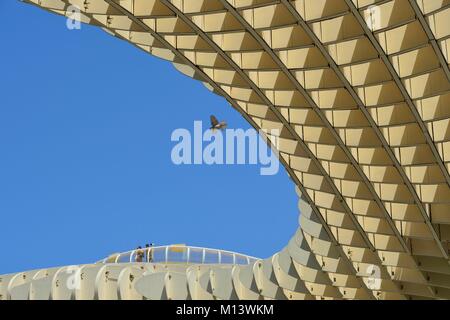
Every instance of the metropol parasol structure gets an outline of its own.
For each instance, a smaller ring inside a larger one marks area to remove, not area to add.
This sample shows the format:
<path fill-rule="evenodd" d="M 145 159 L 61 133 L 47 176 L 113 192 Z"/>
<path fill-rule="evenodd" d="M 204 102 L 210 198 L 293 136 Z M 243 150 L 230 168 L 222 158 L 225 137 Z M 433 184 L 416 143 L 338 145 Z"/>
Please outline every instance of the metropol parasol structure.
<path fill-rule="evenodd" d="M 0 299 L 450 299 L 450 0 L 69 0 L 24 0 L 56 14 L 70 16 L 76 7 L 82 22 L 94 25 L 150 54 L 172 62 L 179 71 L 203 83 L 210 91 L 223 97 L 256 129 L 279 129 L 276 146 L 282 163 L 297 187 L 300 213 L 298 230 L 282 250 L 265 260 L 225 251 L 177 245 L 145 249 L 145 257 L 138 259 L 135 251 L 113 255 L 93 264 L 31 271 L 0 276 Z M 264 137 L 269 143 L 276 138 L 268 134 Z"/>

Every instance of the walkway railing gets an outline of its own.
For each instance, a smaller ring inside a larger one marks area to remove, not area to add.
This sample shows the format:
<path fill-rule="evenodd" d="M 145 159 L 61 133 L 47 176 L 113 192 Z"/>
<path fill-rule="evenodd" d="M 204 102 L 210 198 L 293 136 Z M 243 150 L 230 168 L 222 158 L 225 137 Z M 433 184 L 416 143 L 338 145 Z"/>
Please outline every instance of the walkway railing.
<path fill-rule="evenodd" d="M 140 262 L 163 263 L 209 264 L 230 264 L 247 265 L 255 262 L 258 258 L 229 251 L 206 248 L 178 245 L 170 245 L 166 246 L 158 246 L 133 250 L 127 252 L 114 254 L 98 262 L 101 263 L 121 263 Z"/>

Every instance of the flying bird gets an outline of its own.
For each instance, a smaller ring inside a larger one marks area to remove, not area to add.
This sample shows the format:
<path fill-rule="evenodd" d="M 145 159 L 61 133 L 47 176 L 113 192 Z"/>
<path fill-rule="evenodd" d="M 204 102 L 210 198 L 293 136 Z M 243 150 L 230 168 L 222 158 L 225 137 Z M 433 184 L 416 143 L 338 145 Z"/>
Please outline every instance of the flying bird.
<path fill-rule="evenodd" d="M 217 130 L 222 130 L 226 128 L 227 127 L 227 123 L 225 121 L 219 122 L 217 118 L 213 115 L 211 115 L 210 118 L 211 122 L 211 126 L 210 130 L 214 131 Z"/>

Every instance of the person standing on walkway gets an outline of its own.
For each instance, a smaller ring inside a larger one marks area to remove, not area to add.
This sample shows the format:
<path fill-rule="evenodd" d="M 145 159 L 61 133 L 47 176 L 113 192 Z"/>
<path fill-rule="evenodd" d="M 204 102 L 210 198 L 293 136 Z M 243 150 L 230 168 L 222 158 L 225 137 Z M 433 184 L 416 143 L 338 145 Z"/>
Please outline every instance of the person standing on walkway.
<path fill-rule="evenodd" d="M 146 244 L 147 254 L 147 262 L 152 262 L 153 258 L 153 254 L 152 249 L 153 243 L 149 243 L 151 244 Z"/>
<path fill-rule="evenodd" d="M 137 248 L 135 261 L 138 262 L 143 262 L 144 255 L 144 251 L 143 251 L 141 246 L 140 246 Z"/>

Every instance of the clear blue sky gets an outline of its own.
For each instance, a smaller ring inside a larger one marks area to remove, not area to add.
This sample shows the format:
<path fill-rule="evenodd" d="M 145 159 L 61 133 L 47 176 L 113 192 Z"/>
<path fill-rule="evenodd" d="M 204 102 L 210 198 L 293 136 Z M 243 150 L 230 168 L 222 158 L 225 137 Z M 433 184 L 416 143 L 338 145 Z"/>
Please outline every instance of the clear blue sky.
<path fill-rule="evenodd" d="M 169 157 L 174 144 L 169 138 L 175 128 L 192 128 L 194 120 L 209 121 L 210 113 L 227 120 L 231 128 L 248 128 L 249 124 L 222 99 L 210 93 L 202 84 L 179 73 L 169 63 L 150 56 L 127 43 L 112 37 L 101 30 L 84 25 L 80 31 L 68 31 L 64 18 L 14 0 L 0 0 L 1 41 L 0 71 L 0 274 L 45 267 L 94 262 L 114 252 L 129 250 L 149 242 L 160 244 L 180 243 L 232 250 L 266 258 L 287 244 L 297 225 L 297 198 L 293 185 L 282 167 L 276 176 L 260 176 L 258 166 L 175 166 Z"/>

